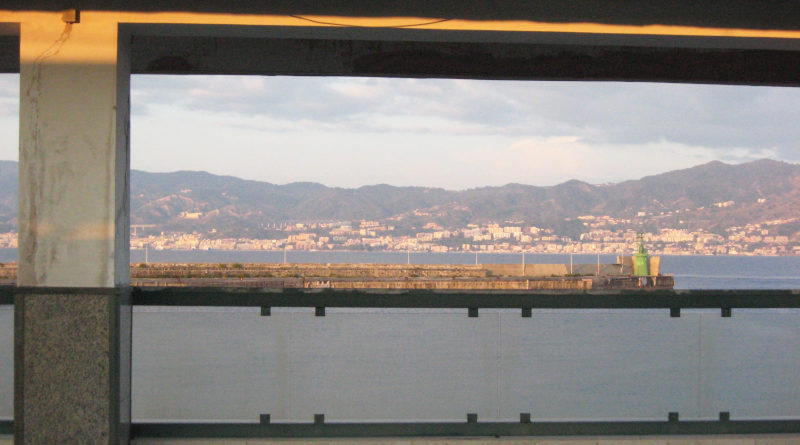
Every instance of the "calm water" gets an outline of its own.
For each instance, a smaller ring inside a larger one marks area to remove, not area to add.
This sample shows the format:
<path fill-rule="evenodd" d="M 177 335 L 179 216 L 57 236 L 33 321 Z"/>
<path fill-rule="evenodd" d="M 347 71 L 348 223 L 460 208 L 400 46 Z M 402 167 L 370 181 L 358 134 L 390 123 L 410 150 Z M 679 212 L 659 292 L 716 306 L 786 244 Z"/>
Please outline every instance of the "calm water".
<path fill-rule="evenodd" d="M 328 310 L 327 317 L 315 317 L 313 311 L 275 308 L 271 317 L 261 317 L 258 310 L 230 308 L 136 308 L 134 315 L 133 410 L 135 419 L 257 421 L 259 414 L 269 413 L 275 421 L 311 421 L 315 413 L 325 413 L 326 420 L 401 421 L 464 420 L 467 413 L 479 413 L 479 419 L 518 419 L 521 412 L 530 412 L 535 419 L 665 419 L 669 411 L 678 411 L 682 419 L 717 418 L 719 411 L 730 411 L 732 418 L 799 418 L 800 410 L 800 310 L 734 310 L 733 318 L 721 318 L 718 311 L 683 311 L 681 318 L 670 318 L 667 311 L 535 311 L 532 318 L 522 318 L 517 311 L 481 311 L 479 318 L 467 318 L 466 311 L 362 310 Z M 800 257 L 662 257 L 662 272 L 675 274 L 677 288 L 800 288 Z M 0 418 L 11 416 L 13 393 L 13 315 L 10 307 L 0 308 Z M 186 252 L 150 251 L 149 261 L 178 262 L 282 262 L 284 252 Z M 291 262 L 365 262 L 406 263 L 407 253 L 331 252 L 289 252 L 286 259 Z M 475 263 L 475 254 L 411 254 L 411 263 Z M 521 263 L 521 254 L 479 254 L 480 263 Z M 528 263 L 569 263 L 569 255 L 525 255 Z M 595 255 L 574 255 L 574 263 L 595 263 Z M 15 252 L 0 250 L 0 261 L 15 260 Z M 143 252 L 133 252 L 132 261 L 143 261 Z M 612 262 L 616 257 L 603 255 L 600 262 Z"/>

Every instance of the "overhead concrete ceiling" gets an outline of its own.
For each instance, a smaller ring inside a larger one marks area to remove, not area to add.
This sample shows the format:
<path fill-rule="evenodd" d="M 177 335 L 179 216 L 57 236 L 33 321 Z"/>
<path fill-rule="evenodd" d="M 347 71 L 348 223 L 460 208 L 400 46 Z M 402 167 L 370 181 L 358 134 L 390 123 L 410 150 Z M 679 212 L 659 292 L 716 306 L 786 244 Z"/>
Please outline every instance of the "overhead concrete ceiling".
<path fill-rule="evenodd" d="M 335 0 L 239 0 L 235 1 L 213 0 L 5 0 L 0 9 L 23 10 L 60 10 L 70 8 L 117 11 L 173 11 L 248 14 L 285 14 L 375 17 L 431 17 L 476 20 L 527 20 L 543 22 L 585 22 L 627 25 L 643 25 L 656 24 L 680 26 L 788 30 L 800 30 L 800 9 L 794 0 L 527 0 Z"/>
<path fill-rule="evenodd" d="M 303 27 L 141 24 L 123 26 L 124 34 L 130 38 L 133 73 L 156 74 L 258 74 L 475 78 L 484 79 L 643 81 L 800 86 L 800 38 L 779 38 L 556 32 L 396 29 L 360 27 Z M 512 1 L 508 0 L 410 1 L 343 0 L 335 1 L 242 0 L 234 2 L 202 0 L 187 1 L 7 0 L 2 8 L 25 10 L 61 10 L 69 7 L 87 10 L 128 11 L 166 11 L 364 17 L 417 17 L 476 20 L 519 20 L 574 23 L 583 22 L 622 25 L 662 25 L 795 31 L 800 29 L 800 10 L 794 1 L 572 0 Z M 18 72 L 18 38 L 14 26 L 0 27 L 0 72 Z"/>

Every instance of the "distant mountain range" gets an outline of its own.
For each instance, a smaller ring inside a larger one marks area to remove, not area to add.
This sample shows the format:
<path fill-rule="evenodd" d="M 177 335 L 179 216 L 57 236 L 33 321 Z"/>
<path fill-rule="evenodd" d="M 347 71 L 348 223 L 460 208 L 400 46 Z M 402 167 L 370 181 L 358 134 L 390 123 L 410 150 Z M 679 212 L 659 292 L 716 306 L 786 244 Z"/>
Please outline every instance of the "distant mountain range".
<path fill-rule="evenodd" d="M 132 223 L 137 224 L 155 224 L 160 230 L 201 231 L 216 229 L 218 234 L 230 236 L 263 236 L 276 223 L 333 220 L 378 220 L 392 218 L 398 227 L 421 225 L 426 221 L 451 226 L 492 221 L 517 221 L 554 229 L 563 234 L 576 234 L 585 229 L 575 218 L 582 215 L 608 215 L 615 218 L 634 220 L 647 229 L 669 227 L 721 231 L 728 226 L 800 216 L 800 165 L 770 160 L 760 160 L 738 165 L 731 165 L 716 161 L 690 168 L 608 185 L 593 185 L 575 180 L 548 187 L 513 184 L 497 187 L 483 187 L 460 191 L 421 187 L 398 187 L 382 184 L 351 189 L 330 187 L 315 183 L 302 182 L 280 185 L 200 172 L 151 173 L 133 170 L 131 181 Z M 0 161 L 0 231 L 10 230 L 16 223 L 17 181 L 18 167 L 16 162 Z M 732 200 L 736 205 L 715 206 Z"/>

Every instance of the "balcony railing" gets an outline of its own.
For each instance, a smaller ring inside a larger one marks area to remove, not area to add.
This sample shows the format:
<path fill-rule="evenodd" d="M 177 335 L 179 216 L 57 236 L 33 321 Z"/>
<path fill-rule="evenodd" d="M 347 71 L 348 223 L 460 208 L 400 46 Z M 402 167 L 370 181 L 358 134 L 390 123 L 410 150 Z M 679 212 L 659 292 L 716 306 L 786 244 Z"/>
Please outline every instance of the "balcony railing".
<path fill-rule="evenodd" d="M 300 289 L 266 290 L 243 288 L 174 287 L 170 288 L 133 288 L 133 305 L 149 306 L 261 307 L 263 312 L 272 307 L 299 307 L 315 308 L 324 315 L 324 308 L 373 308 L 468 309 L 470 316 L 478 316 L 478 309 L 520 309 L 522 316 L 530 316 L 533 309 L 669 309 L 672 316 L 680 316 L 680 309 L 720 309 L 723 316 L 729 316 L 734 308 L 747 309 L 800 308 L 800 292 L 793 290 L 723 290 L 593 291 L 571 292 L 533 291 L 459 291 L 403 290 L 369 291 L 320 289 L 306 290 Z"/>
<path fill-rule="evenodd" d="M 148 306 L 169 307 L 239 307 L 260 308 L 261 316 L 276 316 L 272 308 L 313 308 L 316 317 L 325 317 L 327 308 L 416 309 L 445 310 L 463 310 L 463 316 L 481 318 L 485 312 L 500 310 L 519 310 L 519 317 L 547 317 L 548 310 L 608 310 L 612 313 L 626 313 L 630 310 L 642 310 L 669 318 L 687 317 L 680 310 L 718 309 L 718 317 L 732 317 L 741 309 L 800 309 L 800 292 L 781 290 L 567 292 L 563 293 L 520 291 L 487 292 L 405 291 L 361 291 L 324 289 L 314 290 L 288 289 L 279 291 L 242 288 L 204 288 L 134 288 L 131 293 L 134 307 L 142 309 Z M 131 431 L 132 437 L 192 438 L 197 437 L 345 437 L 425 436 L 648 435 L 799 433 L 800 418 L 768 418 L 738 419 L 728 411 L 720 411 L 715 419 L 682 418 L 680 412 L 665 412 L 662 420 L 616 420 L 566 421 L 541 419 L 537 413 L 520 412 L 514 420 L 481 419 L 467 408 L 461 421 L 386 422 L 382 421 L 355 422 L 326 419 L 324 414 L 316 414 L 305 422 L 278 422 L 266 412 L 248 422 L 212 421 L 175 421 L 134 422 Z M 13 304 L 16 287 L 0 287 L 0 306 Z M 0 434 L 11 434 L 13 421 L 0 421 Z"/>

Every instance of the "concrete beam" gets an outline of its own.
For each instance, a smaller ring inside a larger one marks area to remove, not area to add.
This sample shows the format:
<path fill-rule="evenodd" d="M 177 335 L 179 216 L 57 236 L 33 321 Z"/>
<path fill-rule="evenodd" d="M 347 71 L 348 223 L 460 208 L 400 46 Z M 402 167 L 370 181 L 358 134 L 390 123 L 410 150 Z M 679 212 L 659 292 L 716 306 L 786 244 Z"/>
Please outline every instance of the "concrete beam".
<path fill-rule="evenodd" d="M 467 78 L 523 80 L 574 80 L 676 82 L 793 86 L 800 85 L 800 40 L 787 40 L 666 37 L 634 39 L 630 36 L 536 35 L 533 43 L 514 33 L 486 33 L 408 32 L 405 40 L 382 41 L 333 38 L 285 38 L 137 35 L 132 38 L 132 72 L 147 74 L 233 74 Z"/>
<path fill-rule="evenodd" d="M 477 31 L 466 31 L 312 27 L 153 24 L 122 24 L 120 28 L 131 34 L 132 72 L 138 74 L 232 74 L 433 77 L 528 80 L 583 80 L 671 82 L 797 86 L 800 76 L 800 39 L 693 36 Z M 0 33 L 0 72 L 17 72 L 19 38 L 11 33 Z"/>
<path fill-rule="evenodd" d="M 15 36 L 0 35 L 0 73 L 19 73 L 19 38 Z"/>
<path fill-rule="evenodd" d="M 131 36 L 132 71 L 141 74 L 259 74 L 475 78 L 486 79 L 638 81 L 797 86 L 800 32 L 767 30 L 654 25 L 648 28 L 629 25 L 617 26 L 575 23 L 545 23 L 525 20 L 524 14 L 511 21 L 446 21 L 424 29 L 410 29 L 393 27 L 412 19 L 348 17 L 322 19 L 356 24 L 352 26 L 312 26 L 304 17 L 292 15 L 238 16 L 231 14 L 163 13 L 154 15 L 126 12 L 105 13 L 109 17 L 114 17 Z M 0 71 L 14 71 L 14 63 L 3 63 L 0 56 Z M 15 42 L 7 38 L 6 46 L 12 48 Z"/>
<path fill-rule="evenodd" d="M 74 0 L 67 2 L 60 0 L 5 0 L 4 7 L 13 10 L 45 10 L 58 11 L 68 6 L 85 10 L 149 12 L 166 11 L 241 14 L 272 14 L 309 16 L 372 17 L 420 17 L 474 20 L 527 20 L 556 23 L 597 23 L 627 25 L 645 25 L 654 24 L 703 27 L 768 29 L 797 29 L 800 22 L 800 11 L 792 1 L 766 0 L 755 2 L 751 0 L 650 0 L 646 2 L 639 0 L 543 0 L 526 2 L 517 0 L 406 0 L 401 2 L 366 0 L 343 0 L 334 2 L 322 0 L 274 0 L 267 2 L 260 0 L 241 0 L 234 2 L 215 0 L 176 1 L 172 0 Z"/>
<path fill-rule="evenodd" d="M 0 73 L 19 73 L 19 23 L 0 22 Z"/>

